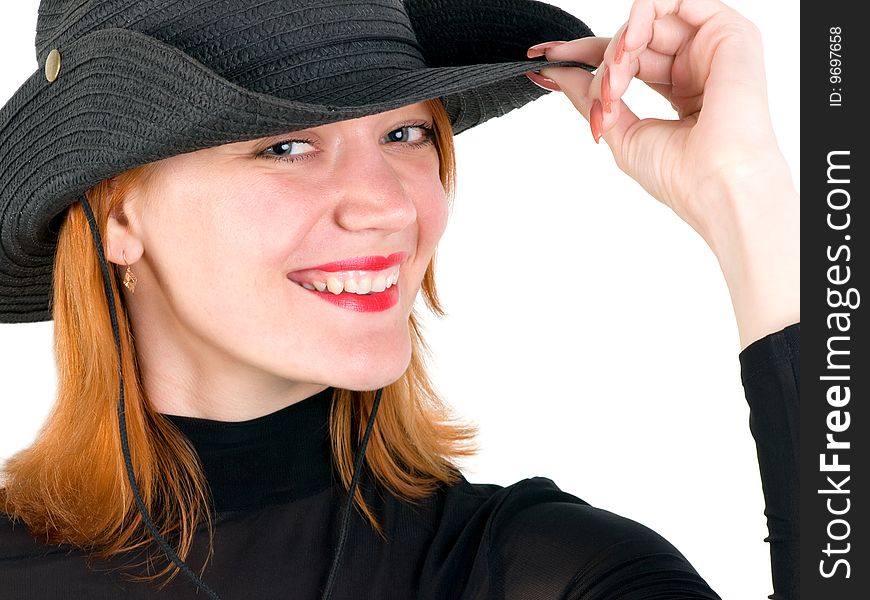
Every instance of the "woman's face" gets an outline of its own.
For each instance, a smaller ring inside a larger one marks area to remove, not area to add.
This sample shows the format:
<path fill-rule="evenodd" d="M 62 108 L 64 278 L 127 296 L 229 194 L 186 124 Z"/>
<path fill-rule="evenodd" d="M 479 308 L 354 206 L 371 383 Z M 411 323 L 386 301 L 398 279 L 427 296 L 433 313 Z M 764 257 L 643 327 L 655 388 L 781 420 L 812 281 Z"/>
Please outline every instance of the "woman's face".
<path fill-rule="evenodd" d="M 135 293 L 127 298 L 146 384 L 200 387 L 220 381 L 280 393 L 297 384 L 331 385 L 348 389 L 374 389 L 399 379 L 411 359 L 408 319 L 423 276 L 447 222 L 447 199 L 439 177 L 439 160 L 431 130 L 432 112 L 423 102 L 396 110 L 254 141 L 224 145 L 159 161 L 144 187 L 131 193 L 123 206 L 127 222 L 110 219 L 110 251 L 114 259 L 124 251 L 139 281 Z M 387 264 L 318 266 L 368 257 L 387 257 Z"/>

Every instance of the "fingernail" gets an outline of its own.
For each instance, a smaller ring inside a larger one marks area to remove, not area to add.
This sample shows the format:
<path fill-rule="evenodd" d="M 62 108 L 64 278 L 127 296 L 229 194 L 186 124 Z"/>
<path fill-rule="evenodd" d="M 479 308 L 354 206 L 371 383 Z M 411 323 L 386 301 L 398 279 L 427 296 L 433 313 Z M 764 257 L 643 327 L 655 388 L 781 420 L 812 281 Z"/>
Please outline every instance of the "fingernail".
<path fill-rule="evenodd" d="M 525 74 L 533 83 L 544 89 L 552 91 L 561 91 L 560 86 L 553 80 L 534 72 L 529 72 Z"/>
<path fill-rule="evenodd" d="M 613 60 L 614 64 L 620 64 L 625 50 L 625 38 L 627 30 L 627 26 L 621 33 L 616 46 Z"/>
<path fill-rule="evenodd" d="M 551 41 L 549 42 L 541 43 L 530 47 L 527 51 L 527 58 L 535 58 L 540 57 L 545 55 L 546 50 L 560 45 L 566 42 L 563 41 Z"/>
<path fill-rule="evenodd" d="M 595 143 L 599 143 L 600 138 L 602 137 L 603 121 L 602 107 L 600 102 L 596 99 L 593 103 L 590 112 L 590 126 Z"/>
<path fill-rule="evenodd" d="M 610 77 L 610 73 L 607 67 L 605 66 L 601 74 L 600 96 L 604 111 L 610 114 L 612 107 Z"/>

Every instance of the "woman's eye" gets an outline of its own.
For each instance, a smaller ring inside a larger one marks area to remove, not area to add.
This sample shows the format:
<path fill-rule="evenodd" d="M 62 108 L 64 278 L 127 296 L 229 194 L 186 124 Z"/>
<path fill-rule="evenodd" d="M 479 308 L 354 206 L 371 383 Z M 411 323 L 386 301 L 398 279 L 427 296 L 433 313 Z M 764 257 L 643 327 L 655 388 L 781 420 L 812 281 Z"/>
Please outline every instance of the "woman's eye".
<path fill-rule="evenodd" d="M 431 130 L 423 126 L 408 125 L 399 128 L 390 132 L 387 136 L 388 141 L 393 142 L 403 142 L 413 144 L 426 141 L 430 136 Z"/>
<path fill-rule="evenodd" d="M 278 157 L 287 157 L 296 156 L 301 153 L 299 150 L 300 147 L 309 146 L 312 144 L 305 140 L 288 140 L 272 145 L 263 152 L 269 156 Z"/>

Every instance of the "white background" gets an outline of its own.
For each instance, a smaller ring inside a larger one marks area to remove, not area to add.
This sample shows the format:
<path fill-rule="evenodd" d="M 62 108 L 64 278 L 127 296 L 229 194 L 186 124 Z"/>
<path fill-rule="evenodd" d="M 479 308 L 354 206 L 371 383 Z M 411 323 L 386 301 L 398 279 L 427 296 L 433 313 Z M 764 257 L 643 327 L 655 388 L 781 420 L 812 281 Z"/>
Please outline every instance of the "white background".
<path fill-rule="evenodd" d="M 480 455 L 464 464 L 470 481 L 508 484 L 541 474 L 586 501 L 650 525 L 676 545 L 723 598 L 764 598 L 772 591 L 760 479 L 739 372 L 739 340 L 727 290 L 715 258 L 697 234 L 615 168 L 605 144 L 594 145 L 587 124 L 562 94 L 555 93 L 458 136 L 458 191 L 451 220 L 438 253 L 438 288 L 449 315 L 443 320 L 426 319 L 426 330 L 433 352 L 432 368 L 437 385 L 459 415 L 480 425 Z M 0 460 L 30 443 L 52 403 L 55 383 L 50 323 L 0 326 Z M 752 19 L 763 32 L 773 120 L 783 150 L 799 184 L 799 5 L 738 0 L 730 4 Z M 4 103 L 36 68 L 33 47 L 37 1 L 17 0 L 0 8 L 0 102 Z M 552 1 L 585 21 L 599 35 L 611 35 L 628 16 L 629 1 Z M 627 98 L 640 115 L 670 118 L 669 105 L 635 83 Z"/>

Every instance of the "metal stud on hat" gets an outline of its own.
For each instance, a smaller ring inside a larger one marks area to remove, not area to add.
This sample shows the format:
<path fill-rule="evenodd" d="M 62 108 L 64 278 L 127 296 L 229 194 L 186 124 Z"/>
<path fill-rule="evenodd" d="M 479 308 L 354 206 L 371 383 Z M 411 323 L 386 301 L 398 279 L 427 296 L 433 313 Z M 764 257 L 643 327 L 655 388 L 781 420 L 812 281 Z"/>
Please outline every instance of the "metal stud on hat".
<path fill-rule="evenodd" d="M 61 57 L 59 51 L 55 48 L 50 51 L 46 59 L 45 66 L 45 77 L 48 82 L 54 82 L 57 78 L 59 74 L 61 66 Z"/>

